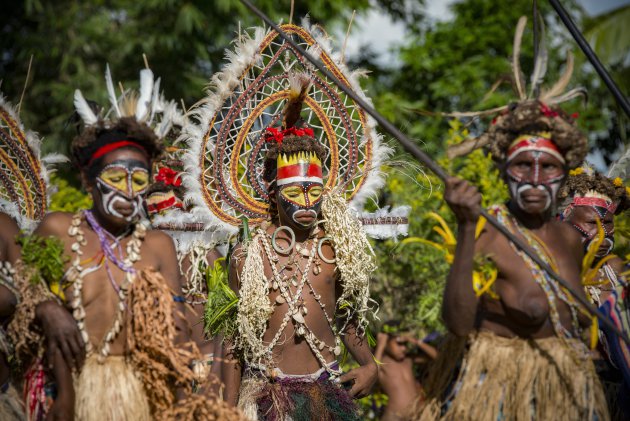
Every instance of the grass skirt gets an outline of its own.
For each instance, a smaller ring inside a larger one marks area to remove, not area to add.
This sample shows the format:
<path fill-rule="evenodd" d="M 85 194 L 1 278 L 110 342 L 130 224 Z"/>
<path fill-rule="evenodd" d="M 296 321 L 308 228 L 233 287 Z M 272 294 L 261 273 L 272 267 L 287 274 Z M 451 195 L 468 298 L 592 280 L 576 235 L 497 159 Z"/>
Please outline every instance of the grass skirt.
<path fill-rule="evenodd" d="M 468 343 L 469 347 L 462 360 L 454 357 L 458 353 L 453 349 L 441 351 L 440 360 L 451 359 L 449 369 L 438 361 L 429 376 L 424 403 L 419 406 L 412 419 L 421 420 L 465 420 L 486 421 L 509 420 L 592 420 L 607 421 L 609 417 L 604 392 L 591 359 L 579 359 L 560 339 L 555 337 L 538 340 L 527 340 L 520 338 L 505 338 L 484 331 L 473 334 Z M 462 361 L 458 374 L 453 359 Z"/>
<path fill-rule="evenodd" d="M 81 373 L 75 380 L 75 419 L 83 421 L 148 421 L 152 419 L 146 394 L 142 383 L 129 363 L 121 356 L 108 356 L 103 363 L 98 363 L 96 355 L 91 355 L 87 359 Z"/>
<path fill-rule="evenodd" d="M 0 392 L 0 420 L 5 421 L 21 421 L 26 420 L 23 405 L 15 388 L 10 384 L 8 388 L 5 392 Z"/>
<path fill-rule="evenodd" d="M 313 376 L 280 376 L 273 379 L 268 378 L 259 373 L 246 372 L 242 380 L 238 406 L 250 421 L 308 421 L 312 420 L 331 421 L 359 420 L 356 406 L 349 394 L 329 378 L 326 373 L 313 380 Z"/>

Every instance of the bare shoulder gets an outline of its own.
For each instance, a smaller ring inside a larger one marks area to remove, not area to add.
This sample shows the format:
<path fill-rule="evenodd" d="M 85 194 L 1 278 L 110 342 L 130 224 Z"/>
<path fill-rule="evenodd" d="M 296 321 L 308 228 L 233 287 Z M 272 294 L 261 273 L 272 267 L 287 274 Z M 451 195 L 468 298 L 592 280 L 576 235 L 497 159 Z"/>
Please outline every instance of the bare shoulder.
<path fill-rule="evenodd" d="M 157 247 L 163 246 L 167 246 L 174 247 L 174 242 L 171 236 L 160 230 L 149 229 L 151 230 L 147 230 L 146 236 L 146 240 Z"/>
<path fill-rule="evenodd" d="M 2 232 L 10 235 L 15 234 L 19 231 L 19 227 L 16 221 L 12 217 L 5 213 L 0 212 L 0 223 L 2 227 Z"/>
<path fill-rule="evenodd" d="M 582 247 L 582 235 L 574 228 L 568 223 L 563 221 L 553 220 L 552 226 L 554 230 L 567 244 L 571 246 Z"/>
<path fill-rule="evenodd" d="M 623 272 L 627 270 L 626 265 L 623 260 L 619 257 L 615 255 L 615 256 L 608 260 L 608 263 L 613 270 L 618 274 Z"/>
<path fill-rule="evenodd" d="M 69 226 L 72 220 L 73 214 L 66 212 L 51 212 L 46 215 L 39 224 L 34 233 L 41 236 L 54 236 L 61 237 L 66 235 Z"/>
<path fill-rule="evenodd" d="M 486 221 L 483 227 L 476 240 L 475 249 L 476 253 L 481 254 L 486 254 L 490 253 L 493 245 L 496 245 L 496 240 L 501 236 L 498 230 L 488 222 Z"/>

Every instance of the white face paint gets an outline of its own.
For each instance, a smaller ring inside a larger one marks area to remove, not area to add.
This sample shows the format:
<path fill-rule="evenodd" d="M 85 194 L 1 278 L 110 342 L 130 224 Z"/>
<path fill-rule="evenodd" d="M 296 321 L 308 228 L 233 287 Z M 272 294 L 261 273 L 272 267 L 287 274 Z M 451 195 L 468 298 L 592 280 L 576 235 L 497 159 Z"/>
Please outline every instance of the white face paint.
<path fill-rule="evenodd" d="M 526 209 L 525 193 L 533 189 L 537 190 L 543 193 L 545 200 L 543 212 L 550 210 L 556 203 L 557 195 L 565 177 L 563 171 L 559 176 L 557 171 L 549 173 L 544 171 L 542 167 L 541 159 L 546 152 L 538 151 L 528 151 L 528 158 L 516 163 L 515 167 L 509 166 L 507 170 L 507 183 L 512 196 L 516 201 L 520 209 Z"/>
<path fill-rule="evenodd" d="M 130 222 L 135 220 L 140 216 L 142 209 L 142 196 L 136 196 L 130 199 L 124 196 L 118 192 L 110 188 L 103 183 L 97 180 L 97 186 L 100 193 L 104 211 L 108 214 L 118 218 L 124 219 L 125 221 Z M 126 216 L 117 211 L 115 205 L 120 204 L 124 208 L 131 208 L 131 210 Z"/>
<path fill-rule="evenodd" d="M 101 197 L 101 201 L 104 211 L 110 215 L 131 222 L 138 218 L 143 210 L 143 194 L 146 190 L 148 186 L 148 170 L 141 162 L 134 160 L 119 160 L 103 168 L 96 180 L 97 187 Z"/>

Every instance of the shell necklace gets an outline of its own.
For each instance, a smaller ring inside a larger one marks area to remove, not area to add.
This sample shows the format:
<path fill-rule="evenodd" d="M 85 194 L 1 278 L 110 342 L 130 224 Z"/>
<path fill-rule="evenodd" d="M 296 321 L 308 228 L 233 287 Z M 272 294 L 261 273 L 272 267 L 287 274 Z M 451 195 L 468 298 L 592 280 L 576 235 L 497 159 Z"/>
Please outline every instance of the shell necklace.
<path fill-rule="evenodd" d="M 118 294 L 119 300 L 116 316 L 109 329 L 102 339 L 96 350 L 99 362 L 103 362 L 109 354 L 111 344 L 118 335 L 122 329 L 126 307 L 126 300 L 130 286 L 134 279 L 136 273 L 133 267 L 134 263 L 140 260 L 140 247 L 146 233 L 146 228 L 140 223 L 136 223 L 132 236 L 127 245 L 125 258 L 116 255 L 116 251 L 109 242 L 107 233 L 97 222 L 89 210 L 74 214 L 68 233 L 75 241 L 70 248 L 75 255 L 66 276 L 67 280 L 73 284 L 73 298 L 70 304 L 73 311 L 72 314 L 76 321 L 85 344 L 87 354 L 92 353 L 94 349 L 85 326 L 85 311 L 82 300 L 83 279 L 85 275 L 92 272 L 94 268 L 82 268 L 81 263 L 82 252 L 81 247 L 87 245 L 81 225 L 83 216 L 99 238 L 102 251 L 105 257 L 106 267 L 110 280 Z M 107 265 L 107 261 L 111 262 L 125 273 L 125 278 L 120 288 L 115 282 Z M 113 238 L 120 255 L 122 254 L 118 240 Z"/>
<path fill-rule="evenodd" d="M 288 308 L 277 332 L 267 347 L 269 355 L 279 341 L 288 323 L 292 321 L 295 326 L 295 334 L 299 337 L 303 337 L 322 366 L 334 377 L 339 374 L 329 369 L 328 363 L 320 351 L 327 349 L 336 356 L 341 354 L 341 342 L 333 318 L 326 312 L 325 305 L 321 300 L 321 295 L 316 292 L 309 278 L 312 265 L 316 264 L 312 271 L 317 275 L 320 271 L 319 262 L 316 262 L 319 248 L 315 230 L 309 240 L 310 246 L 295 245 L 295 252 L 290 250 L 291 255 L 287 264 L 278 267 L 279 257 L 272 246 L 273 240 L 262 227 L 258 232 L 266 257 L 270 264 L 272 272 L 272 278 L 269 283 L 268 289 L 280 292 L 275 301 L 277 305 L 287 304 Z M 302 292 L 305 287 L 309 289 L 322 310 L 335 339 L 334 345 L 328 345 L 317 337 L 308 326 L 305 319 L 308 312 L 303 300 Z M 300 268 L 299 257 L 308 259 L 303 269 Z M 295 292 L 291 292 L 291 285 L 295 288 Z M 302 279 L 298 280 L 299 275 L 300 271 Z"/>

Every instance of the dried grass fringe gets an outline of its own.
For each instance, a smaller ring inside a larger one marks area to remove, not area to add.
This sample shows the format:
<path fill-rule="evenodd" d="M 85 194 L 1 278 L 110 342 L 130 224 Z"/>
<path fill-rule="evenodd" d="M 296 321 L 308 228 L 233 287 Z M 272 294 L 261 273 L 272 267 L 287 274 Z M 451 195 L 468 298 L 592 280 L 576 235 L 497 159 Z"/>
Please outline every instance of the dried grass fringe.
<path fill-rule="evenodd" d="M 261 378 L 248 376 L 244 376 L 241 381 L 238 403 L 238 407 L 249 421 L 258 421 L 258 409 L 257 398 L 260 394 L 264 386 L 266 381 Z"/>
<path fill-rule="evenodd" d="M 171 291 L 161 274 L 149 268 L 139 272 L 136 279 L 132 284 L 128 297 L 129 311 L 132 316 L 127 318 L 127 343 L 131 362 L 145 387 L 151 412 L 155 420 L 188 419 L 179 417 L 181 413 L 194 413 L 198 411 L 220 415 L 222 420 L 235 420 L 243 418 L 238 412 L 228 408 L 226 404 L 216 396 L 204 396 L 207 402 L 202 405 L 192 395 L 192 385 L 195 375 L 190 365 L 194 359 L 202 359 L 200 352 L 194 343 L 182 344 L 178 346 L 173 346 L 177 331 L 174 316 L 175 308 Z M 181 388 L 187 398 L 176 405 L 175 388 Z"/>
<path fill-rule="evenodd" d="M 28 268 L 19 260 L 14 266 L 15 272 L 14 279 L 15 285 L 19 292 L 21 299 L 16 308 L 15 312 L 7 330 L 10 338 L 14 346 L 15 355 L 17 359 L 23 366 L 27 366 L 30 360 L 38 357 L 43 354 L 43 337 L 38 327 L 34 322 L 35 318 L 35 311 L 38 304 L 56 298 L 44 283 L 38 283 L 34 284 L 30 281 L 36 269 Z"/>
<path fill-rule="evenodd" d="M 148 421 L 152 419 L 146 392 L 137 374 L 123 356 L 108 356 L 103 363 L 98 362 L 97 356 L 93 354 L 87 358 L 79 376 L 75 378 L 74 386 L 75 392 L 75 419 L 83 421 L 121 421 L 125 420 L 142 421 Z"/>
<path fill-rule="evenodd" d="M 25 421 L 26 419 L 23 405 L 17 392 L 13 386 L 11 385 L 5 393 L 0 393 L 0 420 L 5 421 Z"/>
<path fill-rule="evenodd" d="M 373 251 L 364 231 L 361 222 L 352 214 L 344 197 L 336 189 L 323 194 L 322 207 L 322 215 L 326 235 L 331 239 L 336 259 L 336 266 L 339 271 L 343 290 L 337 302 L 337 310 L 347 323 L 354 319 L 360 332 L 364 331 L 369 322 L 368 317 L 374 310 L 375 302 L 371 300 L 369 286 L 371 274 L 376 270 Z"/>
<path fill-rule="evenodd" d="M 478 332 L 470 337 L 469 348 L 463 358 L 460 373 L 453 387 L 458 390 L 455 396 L 446 396 L 450 402 L 445 413 L 441 413 L 445 393 L 456 368 L 457 360 L 449 351 L 455 351 L 458 345 L 463 351 L 463 346 L 455 341 L 450 342 L 451 349 L 442 351 L 440 359 L 433 368 L 427 383 L 426 403 L 420 406 L 411 419 L 418 420 L 456 420 L 495 421 L 500 419 L 511 420 L 610 420 L 604 392 L 591 360 L 577 360 L 560 339 L 555 337 L 538 340 L 527 340 L 520 338 L 503 338 L 488 332 Z"/>

